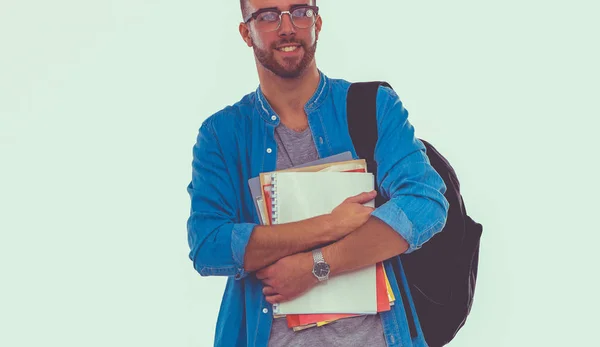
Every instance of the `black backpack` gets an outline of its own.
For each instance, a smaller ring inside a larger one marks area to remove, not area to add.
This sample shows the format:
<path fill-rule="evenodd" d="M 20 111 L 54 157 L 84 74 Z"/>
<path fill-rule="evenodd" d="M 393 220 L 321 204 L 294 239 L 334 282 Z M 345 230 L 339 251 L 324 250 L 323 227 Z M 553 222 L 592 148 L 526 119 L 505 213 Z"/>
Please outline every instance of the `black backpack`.
<path fill-rule="evenodd" d="M 477 276 L 479 245 L 483 227 L 468 216 L 460 192 L 460 183 L 454 170 L 447 160 L 428 142 L 420 139 L 426 147 L 426 153 L 433 167 L 443 179 L 447 187 L 445 196 L 449 203 L 449 209 L 446 224 L 441 232 L 435 235 L 419 249 L 409 254 L 400 255 L 401 262 L 393 261 L 396 278 L 400 279 L 399 267 L 403 266 L 425 340 L 430 347 L 442 346 L 450 342 L 464 324 L 472 306 Z M 374 160 L 374 151 L 377 139 L 376 106 L 377 91 L 380 85 L 392 88 L 387 82 L 375 82 L 352 83 L 347 96 L 347 114 L 350 134 L 358 156 L 366 160 L 369 171 L 376 175 L 377 166 Z M 403 286 L 399 285 L 403 304 L 407 313 L 411 337 L 417 336 L 416 328 Z M 386 201 L 379 193 L 374 203 L 377 207 Z"/>

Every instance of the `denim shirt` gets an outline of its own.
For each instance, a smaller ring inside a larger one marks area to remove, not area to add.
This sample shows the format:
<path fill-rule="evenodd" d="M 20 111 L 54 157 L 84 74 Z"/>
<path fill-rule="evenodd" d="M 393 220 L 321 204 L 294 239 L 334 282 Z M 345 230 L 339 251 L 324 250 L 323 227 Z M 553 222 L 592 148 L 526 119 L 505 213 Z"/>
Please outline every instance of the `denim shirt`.
<path fill-rule="evenodd" d="M 251 178 L 276 169 L 277 147 L 273 132 L 281 120 L 264 97 L 259 85 L 256 91 L 246 95 L 238 102 L 219 111 L 209 117 L 201 124 L 196 143 L 193 148 L 192 178 L 187 190 L 191 199 L 191 210 L 187 225 L 190 259 L 201 276 L 228 276 L 227 282 L 218 317 L 215 334 L 214 346 L 267 346 L 273 317 L 272 308 L 262 293 L 263 284 L 253 274 L 245 271 L 243 262 L 246 248 L 254 227 L 260 223 L 247 182 Z M 376 181 L 379 193 L 390 200 L 373 211 L 372 215 L 382 220 L 405 239 L 409 246 L 407 253 L 415 251 L 442 229 L 446 221 L 448 205 L 444 195 L 446 188 L 442 179 L 429 163 L 423 143 L 416 138 L 406 110 L 396 93 L 390 88 L 380 86 L 377 97 L 378 140 L 374 155 L 378 166 Z M 321 158 L 348 151 L 358 158 L 349 134 L 346 113 L 346 97 L 350 82 L 343 80 L 329 78 L 319 70 L 320 80 L 317 89 L 304 107 L 318 153 Z M 390 311 L 380 313 L 387 346 L 426 346 L 403 270 L 399 279 L 395 278 L 391 261 L 400 261 L 397 256 L 383 262 L 397 301 Z M 417 337 L 410 337 L 406 306 L 402 304 L 398 283 L 404 287 L 416 325 Z"/>

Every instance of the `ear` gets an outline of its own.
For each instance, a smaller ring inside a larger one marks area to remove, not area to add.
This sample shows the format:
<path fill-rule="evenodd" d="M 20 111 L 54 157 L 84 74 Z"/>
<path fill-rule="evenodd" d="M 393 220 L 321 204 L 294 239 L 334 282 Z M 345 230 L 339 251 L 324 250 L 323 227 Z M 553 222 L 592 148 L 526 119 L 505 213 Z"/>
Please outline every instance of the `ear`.
<path fill-rule="evenodd" d="M 322 25 L 322 19 L 320 15 L 319 14 L 315 23 L 315 39 L 318 40 L 320 31 L 321 31 Z"/>
<path fill-rule="evenodd" d="M 251 36 L 250 38 L 250 33 L 247 24 L 242 22 L 239 26 L 239 31 L 242 38 L 249 48 L 253 46 L 253 42 Z"/>

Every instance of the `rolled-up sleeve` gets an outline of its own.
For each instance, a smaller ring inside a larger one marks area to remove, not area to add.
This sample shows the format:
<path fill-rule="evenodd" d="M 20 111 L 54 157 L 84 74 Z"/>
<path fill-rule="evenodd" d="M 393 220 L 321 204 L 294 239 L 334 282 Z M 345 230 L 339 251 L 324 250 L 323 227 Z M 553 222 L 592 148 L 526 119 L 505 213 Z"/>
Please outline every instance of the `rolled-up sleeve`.
<path fill-rule="evenodd" d="M 393 90 L 381 86 L 378 93 L 378 140 L 375 151 L 375 160 L 378 166 L 377 177 L 380 192 L 388 201 L 373 211 L 372 215 L 382 220 L 402 236 L 407 242 L 409 247 L 406 253 L 410 253 L 418 249 L 445 226 L 449 205 L 444 195 L 446 188 L 444 181 L 431 165 L 425 151 L 425 145 L 416 138 L 414 129 L 408 120 L 408 113 L 399 98 Z"/>
<path fill-rule="evenodd" d="M 199 131 L 196 143 L 193 148 L 192 173 L 192 179 L 187 188 L 191 201 L 191 211 L 187 222 L 188 242 L 190 249 L 189 256 L 193 263 L 195 269 L 203 276 L 234 276 L 237 280 L 249 275 L 244 269 L 243 261 L 246 247 L 256 223 L 239 223 L 239 197 L 226 164 L 225 155 L 209 119 L 202 124 Z"/>

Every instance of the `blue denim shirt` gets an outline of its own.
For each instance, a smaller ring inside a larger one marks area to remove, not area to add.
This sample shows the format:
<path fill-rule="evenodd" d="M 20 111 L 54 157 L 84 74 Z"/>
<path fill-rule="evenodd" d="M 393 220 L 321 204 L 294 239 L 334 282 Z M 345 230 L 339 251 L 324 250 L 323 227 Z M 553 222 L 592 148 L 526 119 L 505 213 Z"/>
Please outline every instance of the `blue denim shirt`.
<path fill-rule="evenodd" d="M 192 179 L 187 189 L 191 199 L 191 212 L 187 224 L 190 260 L 201 276 L 228 276 L 227 282 L 218 317 L 214 346 L 267 346 L 272 322 L 272 308 L 262 293 L 262 284 L 254 275 L 244 270 L 244 255 L 251 233 L 259 221 L 248 186 L 247 181 L 263 172 L 276 170 L 277 147 L 274 136 L 274 131 L 280 120 L 258 87 L 256 91 L 244 96 L 240 101 L 212 115 L 202 123 L 193 150 Z M 408 120 L 408 114 L 395 92 L 391 88 L 380 87 L 377 96 L 377 118 L 379 135 L 375 156 L 378 167 L 376 180 L 380 193 L 390 200 L 371 213 L 386 223 L 409 243 L 408 253 L 418 249 L 445 225 L 448 207 L 444 194 L 446 187 L 442 179 L 429 163 L 424 146 L 414 135 L 414 129 Z M 357 158 L 349 133 L 346 115 L 346 96 L 350 83 L 344 80 L 329 78 L 319 70 L 320 80 L 317 90 L 304 107 L 319 156 L 324 157 L 349 151 Z M 400 260 L 395 257 L 384 262 L 397 301 L 391 311 L 380 313 L 387 346 L 426 346 L 403 271 L 399 280 L 395 278 L 391 262 Z M 408 294 L 409 306 L 415 319 L 418 336 L 411 338 L 404 305 L 398 303 L 401 297 L 397 283 L 401 284 Z"/>

